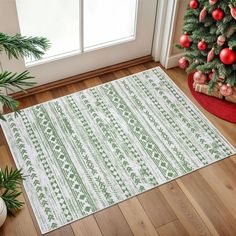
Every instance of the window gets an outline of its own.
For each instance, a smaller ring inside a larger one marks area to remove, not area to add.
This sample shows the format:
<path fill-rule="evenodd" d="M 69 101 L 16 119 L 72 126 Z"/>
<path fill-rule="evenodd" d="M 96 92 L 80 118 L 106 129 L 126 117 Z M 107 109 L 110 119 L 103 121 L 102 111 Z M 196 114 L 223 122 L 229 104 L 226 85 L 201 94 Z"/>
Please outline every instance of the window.
<path fill-rule="evenodd" d="M 43 58 L 47 60 L 64 57 L 69 55 L 81 53 L 100 48 L 135 39 L 137 7 L 137 0 L 72 0 L 68 1 L 62 0 L 33 0 L 16 0 L 21 34 L 28 36 L 44 36 L 48 38 L 52 44 L 50 49 L 46 53 Z M 33 63 L 32 58 L 26 58 L 26 64 L 30 64 Z"/>

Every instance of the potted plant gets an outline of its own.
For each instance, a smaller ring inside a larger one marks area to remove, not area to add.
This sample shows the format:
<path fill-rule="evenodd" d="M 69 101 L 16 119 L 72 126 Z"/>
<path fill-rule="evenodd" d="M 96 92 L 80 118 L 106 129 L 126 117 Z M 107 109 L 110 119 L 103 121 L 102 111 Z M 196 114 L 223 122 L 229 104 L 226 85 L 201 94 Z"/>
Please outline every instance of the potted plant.
<path fill-rule="evenodd" d="M 11 36 L 4 33 L 0 33 L 0 53 L 5 52 L 9 59 L 18 59 L 21 57 L 33 57 L 39 60 L 45 52 L 49 47 L 49 42 L 46 38 L 42 37 L 28 37 L 22 36 L 18 34 Z M 13 213 L 18 210 L 23 206 L 23 202 L 22 202 L 17 199 L 22 192 L 19 190 L 19 186 L 25 178 L 21 170 L 17 170 L 9 169 L 7 165 L 4 170 L 0 169 L 0 227 L 4 222 L 8 213 Z M 25 91 L 24 89 L 35 84 L 36 83 L 29 80 L 33 78 L 27 70 L 21 73 L 14 73 L 3 69 L 1 62 L 0 63 L 1 70 L 0 75 L 0 105 L 4 106 L 12 111 L 18 111 L 17 108 L 19 103 L 8 94 L 8 91 L 14 92 L 16 88 L 21 91 Z M 5 120 L 1 110 L 0 108 L 0 119 Z"/>
<path fill-rule="evenodd" d="M 0 228 L 2 226 L 6 219 L 7 215 L 7 210 L 6 205 L 3 199 L 1 197 L 0 200 Z"/>
<path fill-rule="evenodd" d="M 23 206 L 23 202 L 19 201 L 17 198 L 21 193 L 20 189 L 19 188 L 21 183 L 25 178 L 25 176 L 23 175 L 21 170 L 16 170 L 10 169 L 6 166 L 4 170 L 0 170 L 0 228 L 5 221 L 7 214 L 7 212 L 12 213 L 13 213 L 18 210 Z"/>

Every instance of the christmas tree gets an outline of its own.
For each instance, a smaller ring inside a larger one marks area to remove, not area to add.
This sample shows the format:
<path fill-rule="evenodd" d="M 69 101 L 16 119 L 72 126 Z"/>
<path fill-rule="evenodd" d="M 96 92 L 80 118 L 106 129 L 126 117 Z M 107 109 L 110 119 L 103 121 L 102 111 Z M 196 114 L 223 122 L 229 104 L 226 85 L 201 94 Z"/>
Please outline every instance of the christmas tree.
<path fill-rule="evenodd" d="M 188 6 L 184 19 L 183 34 L 180 38 L 180 43 L 177 47 L 185 50 L 185 56 L 179 60 L 179 66 L 187 71 L 188 73 L 195 72 L 193 76 L 195 84 L 207 86 L 207 94 L 210 95 L 217 87 L 222 97 L 230 96 L 235 92 L 236 84 L 236 0 L 191 0 Z"/>

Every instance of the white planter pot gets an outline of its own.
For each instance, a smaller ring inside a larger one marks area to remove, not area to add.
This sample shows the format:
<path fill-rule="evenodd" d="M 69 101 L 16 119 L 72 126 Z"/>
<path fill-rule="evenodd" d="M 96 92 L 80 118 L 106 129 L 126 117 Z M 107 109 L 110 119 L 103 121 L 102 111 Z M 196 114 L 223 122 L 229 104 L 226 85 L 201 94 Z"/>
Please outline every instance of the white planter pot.
<path fill-rule="evenodd" d="M 0 197 L 0 227 L 2 226 L 6 219 L 7 215 L 7 210 L 6 205 L 3 199 Z"/>

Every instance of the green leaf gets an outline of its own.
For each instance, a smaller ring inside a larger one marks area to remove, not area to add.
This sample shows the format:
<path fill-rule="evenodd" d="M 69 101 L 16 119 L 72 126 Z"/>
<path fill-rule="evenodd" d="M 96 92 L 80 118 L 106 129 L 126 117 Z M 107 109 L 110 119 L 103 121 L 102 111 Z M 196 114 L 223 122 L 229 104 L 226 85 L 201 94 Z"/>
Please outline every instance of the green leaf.
<path fill-rule="evenodd" d="M 19 104 L 19 102 L 15 100 L 11 97 L 6 95 L 0 94 L 0 103 L 1 103 L 11 110 L 11 111 L 15 111 L 18 112 L 18 109 L 17 108 Z M 3 117 L 1 116 L 0 116 L 1 119 Z"/>
<path fill-rule="evenodd" d="M 13 170 L 13 168 L 12 167 L 9 171 L 8 166 L 6 166 L 4 170 L 0 170 L 0 188 L 3 188 L 11 190 L 15 190 L 22 182 L 25 178 L 25 176 L 23 174 L 21 169 L 19 170 Z"/>
<path fill-rule="evenodd" d="M 9 169 L 7 165 L 4 170 L 0 169 L 0 189 L 5 189 L 3 194 L 1 196 L 5 203 L 8 211 L 12 213 L 17 210 L 21 209 L 24 203 L 20 201 L 17 198 L 21 195 L 22 191 L 18 191 L 18 189 L 23 180 L 25 180 L 26 175 L 25 177 L 23 174 L 21 169 L 19 170 L 15 170 L 12 168 Z"/>
<path fill-rule="evenodd" d="M 6 88 L 14 92 L 14 88 L 17 88 L 24 91 L 24 87 L 30 87 L 36 84 L 35 82 L 29 81 L 27 81 L 35 77 L 30 76 L 28 71 L 25 71 L 19 74 L 6 71 L 5 71 L 1 73 L 0 74 L 0 87 Z"/>
<path fill-rule="evenodd" d="M 13 212 L 18 210 L 22 208 L 24 204 L 24 203 L 20 201 L 17 198 L 23 193 L 21 192 L 16 190 L 12 191 L 10 190 L 6 190 L 3 194 L 2 196 L 1 196 L 5 203 L 8 211 Z"/>
<path fill-rule="evenodd" d="M 37 59 L 40 59 L 44 53 L 50 46 L 49 40 L 43 37 L 28 37 L 22 36 L 19 34 L 13 35 L 15 36 L 10 36 L 6 34 L 2 33 L 0 33 L 0 51 L 4 50 L 7 55 L 8 55 L 9 59 L 14 58 L 18 59 L 21 57 L 33 57 Z"/>

